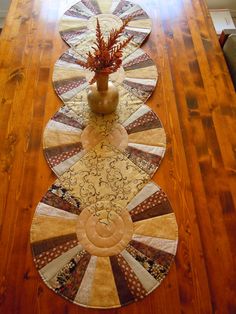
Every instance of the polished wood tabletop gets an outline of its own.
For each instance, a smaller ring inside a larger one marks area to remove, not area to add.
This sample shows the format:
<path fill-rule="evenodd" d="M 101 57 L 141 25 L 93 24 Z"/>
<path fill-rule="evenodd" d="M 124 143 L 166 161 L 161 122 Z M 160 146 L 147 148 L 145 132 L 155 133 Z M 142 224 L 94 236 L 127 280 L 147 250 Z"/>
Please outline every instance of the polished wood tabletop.
<path fill-rule="evenodd" d="M 236 313 L 236 210 L 236 97 L 223 55 L 207 9 L 204 0 L 137 0 L 153 20 L 153 29 L 143 48 L 153 59 L 158 67 L 159 79 L 156 89 L 148 103 L 161 119 L 167 134 L 167 151 L 161 166 L 153 178 L 167 193 L 176 216 L 179 228 L 179 242 L 177 255 L 168 275 L 157 289 L 143 300 L 119 309 L 103 311 L 86 309 L 68 302 L 47 288 L 40 277 L 33 262 L 30 246 L 29 235 L 32 218 L 37 204 L 55 178 L 43 155 L 42 143 L 43 133 L 46 123 L 62 104 L 52 88 L 52 72 L 54 64 L 60 55 L 68 48 L 58 33 L 58 21 L 64 11 L 77 1 L 70 0 L 13 0 L 0 39 L 0 219 L 0 312 L 5 314 L 14 313 L 26 314 L 79 313 L 143 314 L 210 313 Z"/>

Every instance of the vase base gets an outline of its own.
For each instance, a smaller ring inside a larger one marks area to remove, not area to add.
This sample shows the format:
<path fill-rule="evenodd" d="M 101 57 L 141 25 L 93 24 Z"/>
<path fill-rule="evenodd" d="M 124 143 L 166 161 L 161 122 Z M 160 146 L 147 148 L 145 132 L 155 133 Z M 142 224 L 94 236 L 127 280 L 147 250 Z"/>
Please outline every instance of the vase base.
<path fill-rule="evenodd" d="M 90 108 L 94 113 L 107 114 L 113 113 L 116 109 L 119 101 L 119 95 L 117 87 L 112 83 L 110 81 L 108 84 L 108 89 L 105 91 L 98 91 L 97 88 L 96 83 L 91 85 L 87 96 L 88 100 L 88 105 L 89 103 Z"/>

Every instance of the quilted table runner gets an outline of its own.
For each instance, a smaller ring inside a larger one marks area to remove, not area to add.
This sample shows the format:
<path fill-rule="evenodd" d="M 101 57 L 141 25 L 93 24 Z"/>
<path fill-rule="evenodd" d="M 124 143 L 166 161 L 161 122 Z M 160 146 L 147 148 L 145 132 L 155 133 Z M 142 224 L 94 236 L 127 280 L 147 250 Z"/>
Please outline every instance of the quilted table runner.
<path fill-rule="evenodd" d="M 79 305 L 94 308 L 109 308 L 118 307 L 143 298 L 157 287 L 167 274 L 176 252 L 178 232 L 175 216 L 165 193 L 158 185 L 151 181 L 165 153 L 166 141 L 165 131 L 159 118 L 144 102 L 149 98 L 155 88 L 158 76 L 156 67 L 151 58 L 139 47 L 151 31 L 151 20 L 138 4 L 123 0 L 82 0 L 66 11 L 60 22 L 60 34 L 70 47 L 56 62 L 53 77 L 53 83 L 56 92 L 63 102 L 63 106 L 50 120 L 45 128 L 43 145 L 46 158 L 49 165 L 58 178 L 43 196 L 36 209 L 31 228 L 31 243 L 35 265 L 47 286 L 63 297 Z M 87 93 L 92 73 L 78 65 L 76 60 L 83 60 L 87 52 L 91 49 L 95 37 L 96 19 L 98 18 L 105 37 L 112 28 L 121 26 L 123 19 L 131 18 L 123 36 L 134 35 L 132 40 L 125 49 L 121 68 L 109 77 L 119 89 L 119 103 L 116 112 L 108 115 L 101 115 L 91 112 L 87 103 Z"/>

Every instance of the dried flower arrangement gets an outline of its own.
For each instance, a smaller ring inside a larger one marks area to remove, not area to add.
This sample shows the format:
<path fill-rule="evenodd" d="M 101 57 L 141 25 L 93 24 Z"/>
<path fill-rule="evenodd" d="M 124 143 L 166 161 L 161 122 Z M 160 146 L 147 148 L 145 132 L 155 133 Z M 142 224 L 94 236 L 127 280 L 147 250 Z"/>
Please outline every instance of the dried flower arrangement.
<path fill-rule="evenodd" d="M 90 84 L 94 83 L 97 79 L 98 75 L 102 75 L 106 76 L 117 71 L 121 65 L 122 61 L 122 52 L 123 48 L 127 46 L 127 45 L 134 36 L 131 36 L 124 40 L 119 42 L 119 39 L 123 32 L 130 19 L 124 20 L 122 26 L 118 29 L 112 29 L 110 33 L 106 42 L 102 33 L 99 21 L 97 18 L 96 33 L 96 38 L 95 47 L 91 48 L 95 51 L 87 53 L 87 58 L 86 62 L 77 59 L 77 63 L 81 66 L 95 72 L 95 74 L 91 80 Z"/>

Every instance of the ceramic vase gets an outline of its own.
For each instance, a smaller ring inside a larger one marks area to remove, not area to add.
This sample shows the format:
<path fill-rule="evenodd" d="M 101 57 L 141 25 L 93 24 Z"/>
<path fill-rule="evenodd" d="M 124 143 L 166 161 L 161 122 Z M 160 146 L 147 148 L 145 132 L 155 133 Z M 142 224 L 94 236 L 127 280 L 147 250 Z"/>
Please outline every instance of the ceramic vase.
<path fill-rule="evenodd" d="M 119 99 L 119 97 L 118 88 L 110 81 L 109 80 L 109 75 L 99 74 L 97 74 L 97 78 L 96 83 L 92 84 L 89 89 L 88 96 L 87 94 L 88 99 L 88 103 L 92 111 L 96 113 L 105 114 L 109 114 L 115 111 L 117 107 Z"/>

